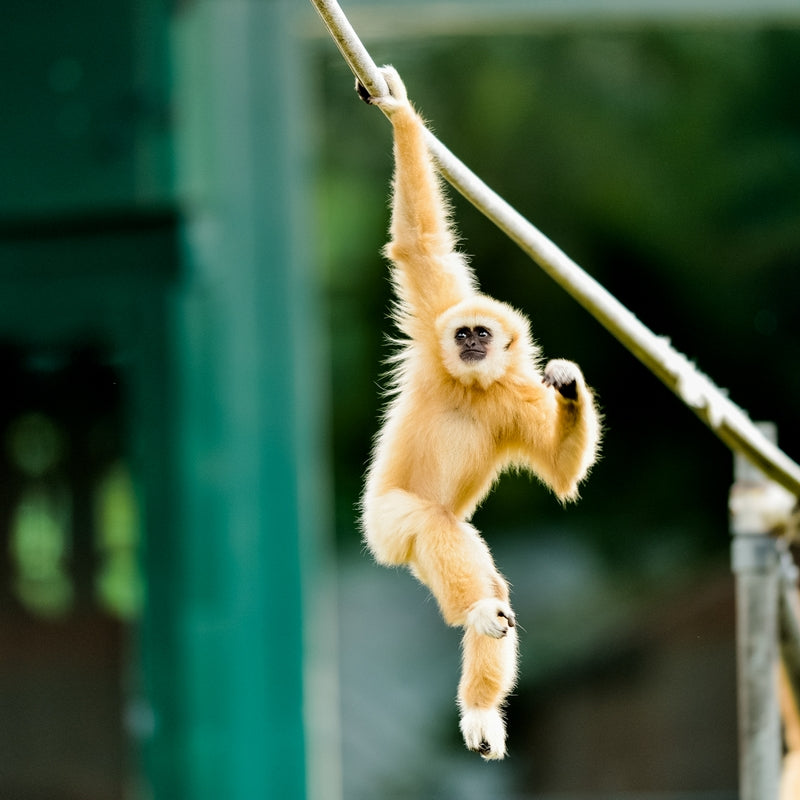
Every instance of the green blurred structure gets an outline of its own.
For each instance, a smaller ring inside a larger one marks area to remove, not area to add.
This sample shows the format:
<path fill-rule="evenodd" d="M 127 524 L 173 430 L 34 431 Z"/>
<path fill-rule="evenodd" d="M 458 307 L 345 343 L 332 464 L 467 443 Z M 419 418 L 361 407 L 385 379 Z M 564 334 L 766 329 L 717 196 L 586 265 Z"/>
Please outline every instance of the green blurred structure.
<path fill-rule="evenodd" d="M 128 723 L 142 742 L 143 783 L 154 798 L 306 798 L 308 719 L 314 717 L 304 676 L 305 615 L 316 596 L 311 590 L 326 523 L 320 370 L 316 354 L 320 336 L 304 228 L 303 123 L 297 108 L 302 78 L 302 54 L 292 37 L 292 0 L 209 0 L 171 4 L 153 0 L 67 4 L 37 0 L 14 8 L 0 36 L 4 116 L 0 157 L 0 341 L 25 365 L 68 361 L 74 349 L 90 345 L 118 370 L 123 387 L 124 456 L 132 466 L 144 530 L 145 607 L 132 658 L 119 678 L 134 687 Z M 4 787 L 23 799 L 27 784 Z M 54 765 L 53 785 L 64 784 Z"/>

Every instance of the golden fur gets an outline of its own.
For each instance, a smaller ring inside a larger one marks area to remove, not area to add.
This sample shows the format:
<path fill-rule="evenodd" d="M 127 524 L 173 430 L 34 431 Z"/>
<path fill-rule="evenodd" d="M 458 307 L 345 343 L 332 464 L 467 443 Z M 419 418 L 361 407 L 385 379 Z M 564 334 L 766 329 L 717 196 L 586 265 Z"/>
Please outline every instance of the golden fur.
<path fill-rule="evenodd" d="M 423 123 L 406 98 L 405 89 L 397 73 L 391 67 L 383 68 L 391 96 L 369 99 L 386 113 L 393 125 L 395 162 L 391 238 L 384 251 L 392 263 L 392 279 L 397 297 L 393 315 L 403 335 L 401 351 L 393 359 L 391 397 L 374 449 L 362 501 L 362 522 L 366 544 L 380 564 L 405 565 L 433 592 L 447 624 L 464 627 L 462 676 L 458 693 L 462 732 L 467 745 L 489 759 L 505 756 L 505 732 L 501 708 L 516 679 L 517 639 L 507 583 L 497 570 L 485 541 L 468 521 L 501 472 L 511 467 L 527 469 L 547 484 L 562 501 L 573 500 L 596 455 L 601 431 L 592 396 L 577 366 L 562 360 L 551 361 L 542 373 L 527 319 L 519 311 L 480 293 L 464 257 L 456 252 L 446 204 L 425 143 Z M 483 326 L 493 334 L 485 359 L 464 362 L 454 339 L 457 329 Z M 574 384 L 574 399 L 564 396 L 557 387 Z"/>
<path fill-rule="evenodd" d="M 798 800 L 800 796 L 800 710 L 793 690 L 786 663 L 782 660 L 780 664 L 779 681 L 779 694 L 781 714 L 783 721 L 783 726 L 785 749 L 783 760 L 780 788 L 779 800 Z"/>

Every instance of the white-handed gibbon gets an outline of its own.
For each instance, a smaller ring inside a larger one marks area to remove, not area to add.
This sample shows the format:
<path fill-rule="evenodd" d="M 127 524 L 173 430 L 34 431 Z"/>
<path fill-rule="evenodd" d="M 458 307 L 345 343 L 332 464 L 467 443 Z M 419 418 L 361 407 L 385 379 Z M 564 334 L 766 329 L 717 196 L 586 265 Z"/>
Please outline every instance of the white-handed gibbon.
<path fill-rule="evenodd" d="M 381 108 L 393 124 L 395 161 L 390 239 L 384 251 L 392 265 L 391 276 L 396 296 L 393 317 L 402 334 L 399 351 L 391 360 L 390 400 L 375 444 L 361 503 L 361 519 L 366 545 L 380 564 L 405 566 L 431 590 L 448 625 L 464 627 L 461 680 L 458 689 L 461 731 L 467 747 L 488 759 L 502 759 L 507 751 L 502 706 L 517 677 L 517 636 L 507 583 L 496 568 L 486 543 L 469 520 L 499 474 L 510 467 L 527 469 L 548 485 L 562 502 L 577 499 L 579 485 L 596 459 L 601 429 L 593 398 L 577 364 L 556 359 L 539 369 L 540 350 L 532 340 L 528 319 L 515 309 L 480 293 L 473 273 L 456 246 L 439 180 L 424 140 L 424 124 L 407 99 L 405 87 L 394 68 L 383 67 L 390 95 L 373 98 L 359 85 L 361 98 Z"/>

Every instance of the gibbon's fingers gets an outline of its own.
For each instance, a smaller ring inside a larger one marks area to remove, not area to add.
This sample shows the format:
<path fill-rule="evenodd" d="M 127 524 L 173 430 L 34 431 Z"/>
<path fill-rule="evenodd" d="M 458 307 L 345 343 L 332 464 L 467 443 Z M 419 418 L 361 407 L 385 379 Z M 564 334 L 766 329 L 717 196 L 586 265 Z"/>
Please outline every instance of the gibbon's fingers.
<path fill-rule="evenodd" d="M 389 89 L 390 95 L 399 103 L 404 104 L 408 103 L 408 100 L 406 88 L 397 70 L 391 65 L 385 65 L 380 69 Z"/>

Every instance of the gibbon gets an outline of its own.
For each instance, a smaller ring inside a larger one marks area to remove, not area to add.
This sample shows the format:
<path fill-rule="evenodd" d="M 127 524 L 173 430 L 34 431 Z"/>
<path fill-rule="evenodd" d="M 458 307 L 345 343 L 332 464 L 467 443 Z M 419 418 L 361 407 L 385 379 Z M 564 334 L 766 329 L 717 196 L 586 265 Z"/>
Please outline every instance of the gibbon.
<path fill-rule="evenodd" d="M 391 277 L 396 297 L 392 315 L 403 336 L 399 352 L 391 359 L 389 401 L 367 473 L 360 509 L 365 543 L 378 563 L 405 566 L 433 593 L 446 624 L 463 627 L 462 674 L 458 688 L 460 727 L 466 746 L 486 759 L 502 759 L 507 752 L 503 705 L 517 678 L 517 635 L 507 582 L 496 568 L 487 545 L 469 519 L 500 473 L 509 468 L 525 468 L 546 483 L 563 503 L 577 498 L 579 485 L 596 459 L 601 429 L 592 393 L 575 363 L 552 359 L 541 372 L 539 347 L 532 340 L 528 319 L 515 309 L 480 293 L 466 258 L 457 251 L 448 208 L 424 140 L 424 124 L 409 102 L 403 83 L 393 67 L 383 67 L 390 95 L 374 98 L 359 84 L 360 96 L 386 113 L 393 125 L 395 161 L 390 239 L 383 252 L 391 263 Z"/>

